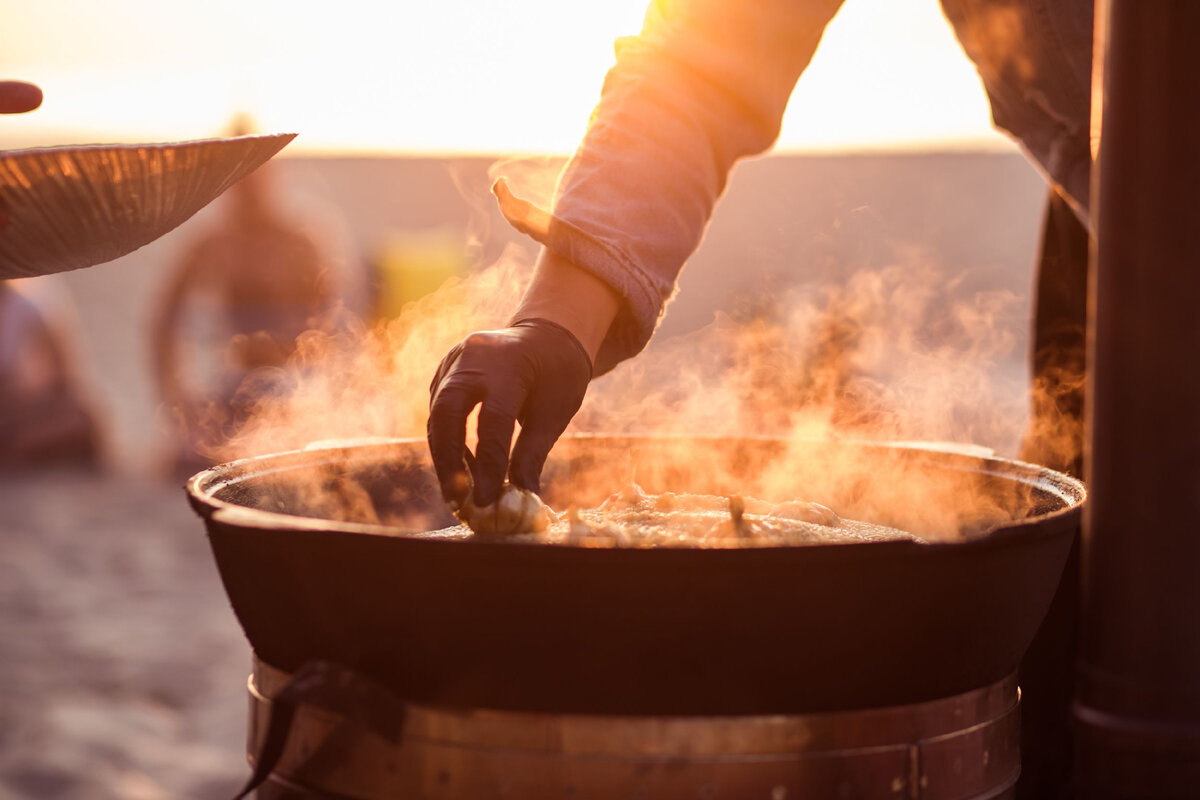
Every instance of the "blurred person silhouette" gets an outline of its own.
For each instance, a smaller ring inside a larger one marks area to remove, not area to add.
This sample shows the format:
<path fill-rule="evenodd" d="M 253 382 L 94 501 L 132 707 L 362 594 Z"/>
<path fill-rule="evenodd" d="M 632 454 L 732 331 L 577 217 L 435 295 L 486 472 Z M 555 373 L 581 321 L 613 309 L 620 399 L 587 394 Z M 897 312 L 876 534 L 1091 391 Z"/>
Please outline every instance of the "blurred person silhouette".
<path fill-rule="evenodd" d="M 211 463 L 201 452 L 213 443 L 212 437 L 235 430 L 255 400 L 270 392 L 271 369 L 283 365 L 295 350 L 297 337 L 333 308 L 335 297 L 325 254 L 312 234 L 293 222 L 277 207 L 271 195 L 271 169 L 262 167 L 230 188 L 225 195 L 222 221 L 186 250 L 169 282 L 153 326 L 154 373 L 164 402 L 176 414 L 182 430 L 174 468 L 187 473 Z M 252 132 L 245 118 L 237 120 L 232 136 Z"/>
<path fill-rule="evenodd" d="M 73 370 L 60 333 L 49 319 L 49 315 L 11 282 L 0 280 L 0 467 L 21 467 L 69 462 L 96 465 L 100 451 L 98 432 L 91 413 L 77 388 Z"/>
<path fill-rule="evenodd" d="M 477 507 L 494 507 L 504 481 L 537 492 L 545 458 L 582 403 L 590 381 L 643 350 L 658 324 L 685 261 L 697 247 L 736 161 L 768 150 L 778 135 L 787 100 L 843 0 L 769 0 L 733 4 L 724 0 L 657 0 L 651 3 L 640 34 L 621 39 L 584 138 L 560 178 L 552 208 L 543 210 L 513 195 L 502 181 L 494 189 L 508 222 L 543 245 L 531 282 L 505 330 L 473 332 L 449 352 L 433 375 L 428 433 L 430 450 L 446 502 L 457 509 L 471 492 Z M 1093 0 L 941 0 L 942 9 L 986 89 L 994 123 L 1017 140 L 1051 186 L 1039 275 L 1034 345 L 1035 380 L 1051 400 L 1036 403 L 1024 457 L 1078 472 L 1082 412 L 1083 320 L 1091 149 L 1090 132 Z M 1071 692 L 1060 689 L 1072 676 L 1073 614 L 1050 637 L 1057 646 L 1046 682 L 1060 681 L 1051 706 L 1026 703 L 1024 776 L 1020 795 L 1068 798 L 1069 746 L 1064 734 Z M 1056 414 L 1075 424 L 1073 448 L 1051 448 L 1040 434 L 1056 426 Z M 478 405 L 478 443 L 473 466 L 466 465 L 465 425 Z M 1021 673 L 1030 700 L 1044 695 L 1037 676 Z M 1064 582 L 1061 597 L 1075 591 Z"/>

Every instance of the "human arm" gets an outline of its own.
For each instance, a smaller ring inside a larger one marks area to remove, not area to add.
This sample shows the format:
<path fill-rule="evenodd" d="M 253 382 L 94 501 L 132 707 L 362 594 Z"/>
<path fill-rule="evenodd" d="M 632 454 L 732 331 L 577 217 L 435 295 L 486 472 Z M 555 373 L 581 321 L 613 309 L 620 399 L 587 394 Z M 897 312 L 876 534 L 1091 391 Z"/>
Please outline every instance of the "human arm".
<path fill-rule="evenodd" d="M 620 305 L 620 296 L 607 283 L 550 251 L 543 251 L 540 255 L 533 277 L 513 317 L 512 321 L 539 318 L 556 323 L 574 335 L 587 353 L 590 364 L 594 364 L 596 356 Z"/>
<path fill-rule="evenodd" d="M 707 224 L 737 160 L 765 151 L 775 140 L 792 87 L 814 53 L 825 27 L 841 5 L 841 0 L 768 0 L 747 5 L 721 0 L 659 0 L 650 6 L 641 34 L 617 41 L 617 62 L 605 78 L 602 94 L 583 140 L 561 176 L 551 211 L 545 211 L 513 195 L 502 181 L 495 188 L 501 211 L 511 224 L 568 261 L 605 281 L 621 295 L 622 304 L 596 358 L 597 376 L 639 352 L 649 340 L 670 297 L 683 264 L 701 242 Z"/>
<path fill-rule="evenodd" d="M 545 246 L 537 275 L 516 319 L 534 310 L 544 319 L 548 315 L 579 340 L 590 359 L 589 377 L 602 374 L 643 348 L 653 332 L 683 263 L 699 244 L 708 220 L 737 159 L 766 150 L 776 137 L 790 90 L 814 51 L 825 26 L 840 5 L 840 0 L 774 0 L 753 4 L 733 4 L 719 0 L 661 0 L 651 6 L 641 35 L 618 42 L 616 66 L 610 71 L 584 141 L 564 171 L 551 213 L 514 196 L 502 181 L 494 188 L 507 221 Z M 525 408 L 527 387 L 539 383 L 527 375 L 506 374 L 511 362 L 482 356 L 501 341 L 511 348 L 531 347 L 523 338 L 472 334 L 444 361 L 431 389 L 430 445 L 444 494 L 453 505 L 465 493 L 463 431 L 470 409 L 481 402 L 480 450 L 490 455 L 475 466 L 475 502 L 480 505 L 494 498 L 504 478 L 512 425 L 492 425 L 494 397 L 504 398 L 507 417 L 524 408 L 523 427 L 541 419 L 534 407 Z M 538 473 L 546 454 L 582 401 L 587 379 L 561 408 L 569 408 L 566 419 L 546 427 L 533 458 L 526 458 L 519 441 L 512 458 L 517 466 L 536 463 Z M 575 311 L 555 308 L 576 298 L 575 292 L 549 290 L 578 273 L 598 280 L 607 289 L 581 288 Z M 471 370 L 456 371 L 446 366 L 477 350 L 481 353 Z M 452 376 L 459 385 L 446 399 L 439 399 L 444 381 Z M 520 486 L 530 482 L 521 470 L 508 469 L 508 477 Z M 593 308 L 593 296 L 607 295 L 616 305 Z M 545 264 L 566 264 L 570 270 L 545 270 Z M 554 345 L 566 354 L 569 339 Z M 546 381 L 558 389 L 562 381 Z"/>

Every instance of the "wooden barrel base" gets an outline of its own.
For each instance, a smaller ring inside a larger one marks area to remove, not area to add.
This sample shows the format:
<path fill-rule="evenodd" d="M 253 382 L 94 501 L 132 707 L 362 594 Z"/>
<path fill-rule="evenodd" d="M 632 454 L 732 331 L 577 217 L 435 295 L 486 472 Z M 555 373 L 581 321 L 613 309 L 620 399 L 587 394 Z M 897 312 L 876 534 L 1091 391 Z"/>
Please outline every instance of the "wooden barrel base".
<path fill-rule="evenodd" d="M 282 753 L 257 792 L 257 800 L 341 800 L 536 798 L 654 798 L 795 800 L 799 798 L 894 798 L 898 800 L 980 800 L 1011 797 L 1019 772 L 1019 692 L 1014 675 L 987 687 L 925 703 L 877 709 L 798 715 L 722 717 L 623 717 L 448 709 L 403 704 L 402 723 L 386 735 L 342 714 L 304 704 L 296 708 Z M 272 700 L 287 684 L 291 676 L 258 661 L 249 682 L 250 706 L 248 749 L 252 765 L 263 751 L 272 712 Z"/>

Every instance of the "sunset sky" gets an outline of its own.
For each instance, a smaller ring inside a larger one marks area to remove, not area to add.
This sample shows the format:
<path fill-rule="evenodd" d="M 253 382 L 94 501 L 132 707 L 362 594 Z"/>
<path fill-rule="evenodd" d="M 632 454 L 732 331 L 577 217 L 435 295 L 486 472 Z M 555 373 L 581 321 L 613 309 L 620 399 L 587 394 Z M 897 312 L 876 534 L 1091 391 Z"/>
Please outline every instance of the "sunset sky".
<path fill-rule="evenodd" d="M 638 31 L 646 0 L 399 1 L 347 0 L 317 5 L 289 0 L 207 0 L 204 4 L 157 0 L 0 0 L 0 77 L 36 81 L 47 93 L 43 108 L 29 115 L 0 119 L 0 147 L 23 147 L 47 144 L 185 139 L 219 135 L 237 110 L 253 113 L 263 131 L 295 131 L 302 134 L 288 152 L 569 152 L 580 137 L 612 55 L 613 39 Z M 1011 147 L 992 130 L 980 82 L 942 17 L 937 0 L 848 0 L 794 94 L 778 147 L 789 150 L 884 148 Z"/>

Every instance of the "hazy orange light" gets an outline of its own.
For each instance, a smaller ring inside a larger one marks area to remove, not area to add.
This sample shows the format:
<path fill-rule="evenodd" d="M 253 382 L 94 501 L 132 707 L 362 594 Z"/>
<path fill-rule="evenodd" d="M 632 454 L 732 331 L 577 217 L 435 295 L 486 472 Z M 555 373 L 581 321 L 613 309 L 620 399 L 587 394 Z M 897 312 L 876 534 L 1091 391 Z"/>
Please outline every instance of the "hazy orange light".
<path fill-rule="evenodd" d="M 264 129 L 301 133 L 291 151 L 568 152 L 580 137 L 612 56 L 612 40 L 638 30 L 646 0 L 609 0 L 587 3 L 535 0 L 501 4 L 457 0 L 384 4 L 359 0 L 312 6 L 284 0 L 212 0 L 202 8 L 147 0 L 113 0 L 88 6 L 69 0 L 0 0 L 0 72 L 41 83 L 47 94 L 41 111 L 0 125 L 0 144 L 11 146 L 71 142 L 193 138 L 218 134 L 237 110 L 249 110 Z M 986 103 L 974 72 L 957 47 L 935 0 L 847 0 L 793 97 L 778 146 L 785 149 L 830 149 L 970 143 L 994 146 L 1004 140 L 990 132 Z"/>

